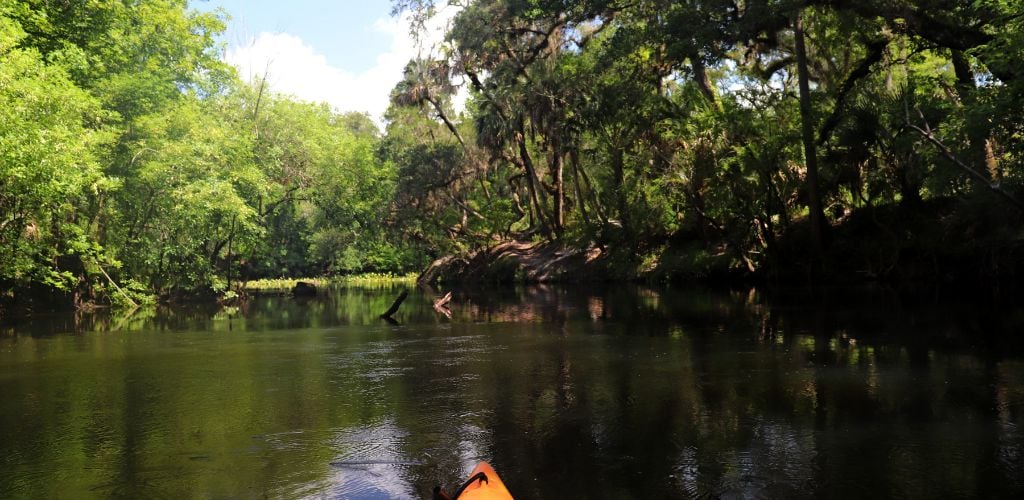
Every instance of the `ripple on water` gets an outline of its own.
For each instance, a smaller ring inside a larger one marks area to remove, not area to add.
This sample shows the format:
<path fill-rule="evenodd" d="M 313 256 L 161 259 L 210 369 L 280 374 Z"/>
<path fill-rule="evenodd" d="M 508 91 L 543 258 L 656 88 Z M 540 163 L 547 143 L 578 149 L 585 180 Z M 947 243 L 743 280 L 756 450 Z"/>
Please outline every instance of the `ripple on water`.
<path fill-rule="evenodd" d="M 361 374 L 360 372 L 360 377 L 370 382 L 382 382 L 412 370 L 412 367 L 406 366 L 382 366 L 369 369 Z"/>
<path fill-rule="evenodd" d="M 388 418 L 371 424 L 330 430 L 310 431 L 299 430 L 255 436 L 271 454 L 284 454 L 301 449 L 328 448 L 335 451 L 335 456 L 321 465 L 309 464 L 313 468 L 326 467 L 321 473 L 304 470 L 275 481 L 273 496 L 288 498 L 406 498 L 414 496 L 410 484 L 410 468 L 419 464 L 402 453 L 407 444 L 408 433 Z"/>
<path fill-rule="evenodd" d="M 797 430 L 777 422 L 758 420 L 750 423 L 753 432 L 743 447 L 710 454 L 707 450 L 701 451 L 701 447 L 708 444 L 684 446 L 678 454 L 670 481 L 687 497 L 702 498 L 790 498 L 814 496 L 813 479 L 815 475 L 815 440 L 812 432 Z"/>
<path fill-rule="evenodd" d="M 390 419 L 384 419 L 374 424 L 335 430 L 330 441 L 331 447 L 338 452 L 330 462 L 331 469 L 318 494 L 325 494 L 331 497 L 356 498 L 403 498 L 413 496 L 409 480 L 410 475 L 409 468 L 418 465 L 418 461 L 407 456 L 401 451 L 407 446 L 408 432 L 398 426 Z"/>
<path fill-rule="evenodd" d="M 413 498 L 417 496 L 408 478 L 413 474 L 411 467 L 417 464 L 369 464 L 361 466 L 343 467 L 337 467 L 331 473 L 329 478 L 323 482 L 323 488 L 312 494 L 303 496 L 314 498 L 381 499 Z"/>

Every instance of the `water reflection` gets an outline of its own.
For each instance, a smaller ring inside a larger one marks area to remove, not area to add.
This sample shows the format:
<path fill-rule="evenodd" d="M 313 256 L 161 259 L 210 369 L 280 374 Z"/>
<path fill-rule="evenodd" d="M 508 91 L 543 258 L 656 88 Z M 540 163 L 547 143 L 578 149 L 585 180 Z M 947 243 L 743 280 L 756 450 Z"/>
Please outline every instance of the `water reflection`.
<path fill-rule="evenodd" d="M 515 494 L 523 498 L 919 496 L 1020 496 L 1023 492 L 1024 363 L 1016 336 L 1024 316 L 1009 308 L 996 314 L 970 304 L 910 303 L 889 295 L 791 297 L 743 292 L 616 287 L 576 290 L 550 286 L 454 291 L 450 319 L 432 308 L 439 291 L 413 291 L 389 325 L 378 318 L 398 293 L 398 289 L 340 289 L 311 301 L 264 295 L 232 310 L 211 307 L 141 310 L 131 315 L 51 316 L 0 328 L 0 497 L 131 496 L 237 496 L 390 498 L 427 496 L 435 484 L 456 485 L 477 460 L 491 460 Z"/>

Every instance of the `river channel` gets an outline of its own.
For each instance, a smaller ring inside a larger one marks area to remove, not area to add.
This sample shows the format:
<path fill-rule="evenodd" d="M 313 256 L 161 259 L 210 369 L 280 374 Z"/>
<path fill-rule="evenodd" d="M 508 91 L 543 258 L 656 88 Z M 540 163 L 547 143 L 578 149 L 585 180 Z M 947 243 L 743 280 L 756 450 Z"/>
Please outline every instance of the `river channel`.
<path fill-rule="evenodd" d="M 414 290 L 390 323 L 378 318 L 399 292 L 394 288 L 339 288 L 306 300 L 271 294 L 256 296 L 240 307 L 182 306 L 124 313 L 57 314 L 10 321 L 0 328 L 0 498 L 128 497 L 133 498 L 428 498 L 435 484 L 454 490 L 478 460 L 490 461 L 516 498 L 875 497 L 1024 497 L 1024 309 L 978 301 L 907 297 L 884 291 L 789 294 L 619 285 L 581 289 L 544 286 L 455 291 L 450 318 L 433 310 L 430 293 Z"/>

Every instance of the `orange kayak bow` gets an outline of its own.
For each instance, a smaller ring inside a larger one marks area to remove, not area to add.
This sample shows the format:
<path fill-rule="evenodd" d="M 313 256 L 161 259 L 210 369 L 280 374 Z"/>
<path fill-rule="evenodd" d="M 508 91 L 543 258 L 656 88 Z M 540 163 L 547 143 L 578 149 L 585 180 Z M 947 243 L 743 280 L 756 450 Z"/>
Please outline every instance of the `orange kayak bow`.
<path fill-rule="evenodd" d="M 472 471 L 468 480 L 450 497 L 437 487 L 434 491 L 434 498 L 448 500 L 513 500 L 512 496 L 492 467 L 487 462 L 480 462 Z"/>

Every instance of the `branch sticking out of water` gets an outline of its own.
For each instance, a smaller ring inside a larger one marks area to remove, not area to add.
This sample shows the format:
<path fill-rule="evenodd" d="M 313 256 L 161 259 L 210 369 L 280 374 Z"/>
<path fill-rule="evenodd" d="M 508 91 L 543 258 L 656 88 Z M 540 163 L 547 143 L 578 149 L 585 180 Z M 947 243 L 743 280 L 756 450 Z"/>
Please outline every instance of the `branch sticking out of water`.
<path fill-rule="evenodd" d="M 381 318 L 386 319 L 391 319 L 391 317 L 399 308 L 408 295 L 408 290 L 403 290 L 393 303 L 389 309 L 380 316 Z"/>
<path fill-rule="evenodd" d="M 433 305 L 435 309 L 443 307 L 447 307 L 447 304 L 451 301 L 452 297 L 452 292 L 449 292 L 441 298 L 435 301 Z"/>
<path fill-rule="evenodd" d="M 449 291 L 446 295 L 439 299 L 434 302 L 433 307 L 435 311 L 443 315 L 450 320 L 452 312 L 448 307 L 448 303 L 452 300 L 452 292 Z"/>

